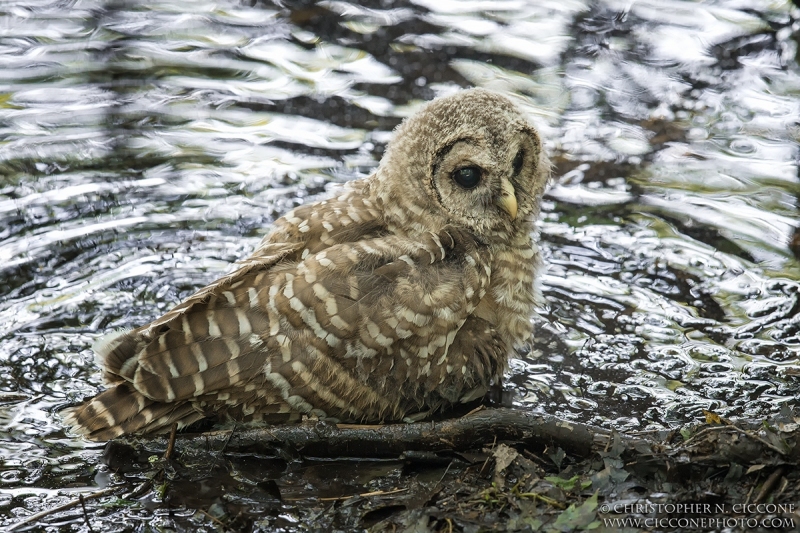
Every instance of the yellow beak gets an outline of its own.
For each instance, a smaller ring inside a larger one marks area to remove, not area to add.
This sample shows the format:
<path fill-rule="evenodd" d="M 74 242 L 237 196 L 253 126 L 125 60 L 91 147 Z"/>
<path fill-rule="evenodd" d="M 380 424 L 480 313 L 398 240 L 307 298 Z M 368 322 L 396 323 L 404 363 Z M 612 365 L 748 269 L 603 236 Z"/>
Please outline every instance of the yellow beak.
<path fill-rule="evenodd" d="M 495 201 L 496 205 L 509 214 L 512 221 L 516 219 L 518 206 L 515 194 L 515 190 L 511 184 L 507 179 L 502 179 L 502 191 L 500 196 Z"/>

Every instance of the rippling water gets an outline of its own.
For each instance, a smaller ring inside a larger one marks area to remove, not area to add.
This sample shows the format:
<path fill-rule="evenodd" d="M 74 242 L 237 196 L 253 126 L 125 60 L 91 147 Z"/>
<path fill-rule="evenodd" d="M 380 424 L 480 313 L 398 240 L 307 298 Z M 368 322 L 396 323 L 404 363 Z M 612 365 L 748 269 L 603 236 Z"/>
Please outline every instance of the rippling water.
<path fill-rule="evenodd" d="M 99 333 L 150 321 L 249 254 L 275 219 L 295 206 L 325 194 L 329 186 L 369 174 L 377 164 L 393 128 L 425 101 L 465 86 L 482 86 L 510 94 L 540 127 L 555 165 L 554 184 L 546 197 L 541 227 L 548 269 L 542 283 L 547 303 L 536 320 L 537 344 L 513 362 L 509 382 L 519 407 L 622 430 L 668 427 L 702 418 L 704 408 L 729 417 L 760 418 L 798 404 L 800 346 L 798 236 L 800 73 L 796 59 L 800 11 L 786 1 L 738 0 L 699 3 L 687 1 L 459 0 L 278 2 L 48 1 L 0 2 L 0 515 L 0 523 L 13 524 L 18 518 L 69 499 L 69 489 L 102 486 L 110 480 L 100 462 L 100 447 L 66 435 L 54 411 L 101 389 L 90 346 Z M 83 527 L 80 514 L 64 520 L 64 527 Z M 144 521 L 151 515 L 138 508 L 127 519 Z"/>

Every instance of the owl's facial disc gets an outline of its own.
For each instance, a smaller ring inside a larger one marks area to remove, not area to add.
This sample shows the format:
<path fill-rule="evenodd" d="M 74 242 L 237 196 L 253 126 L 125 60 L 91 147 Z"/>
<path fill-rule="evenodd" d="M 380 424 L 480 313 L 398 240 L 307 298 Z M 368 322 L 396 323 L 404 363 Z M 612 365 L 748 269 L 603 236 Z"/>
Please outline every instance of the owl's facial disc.
<path fill-rule="evenodd" d="M 515 190 L 513 186 L 506 178 L 501 179 L 501 190 L 499 195 L 495 199 L 494 204 L 507 213 L 508 213 L 512 221 L 516 219 L 517 211 L 517 202 Z M 452 173 L 451 177 L 458 185 L 464 189 L 473 189 L 479 185 L 484 172 L 480 167 L 474 166 L 468 166 L 459 168 Z"/>
<path fill-rule="evenodd" d="M 506 227 L 516 219 L 518 212 L 517 192 L 510 176 L 510 167 L 505 164 L 506 171 L 501 170 L 504 165 L 499 164 L 498 155 L 487 140 L 486 134 L 475 137 L 464 137 L 445 144 L 436 154 L 432 169 L 431 184 L 441 207 L 446 213 L 447 223 L 453 223 L 467 227 L 480 234 L 484 234 L 500 227 Z"/>

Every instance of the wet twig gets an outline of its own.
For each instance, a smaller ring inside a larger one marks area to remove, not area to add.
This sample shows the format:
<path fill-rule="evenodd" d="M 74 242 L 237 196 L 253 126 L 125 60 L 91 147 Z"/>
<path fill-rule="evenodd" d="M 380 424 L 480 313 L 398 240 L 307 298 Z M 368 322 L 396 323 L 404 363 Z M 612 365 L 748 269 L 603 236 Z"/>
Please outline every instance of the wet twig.
<path fill-rule="evenodd" d="M 89 520 L 89 517 L 86 508 L 85 504 L 85 500 L 83 494 L 79 494 L 79 500 L 83 513 L 84 520 L 90 532 L 90 533 L 94 533 L 94 531 Z"/>
<path fill-rule="evenodd" d="M 83 505 L 85 501 L 102 497 L 113 493 L 117 491 L 120 487 L 106 487 L 108 488 L 89 493 L 85 495 L 81 494 L 76 499 L 56 507 L 42 511 L 27 517 L 21 521 L 11 526 L 8 530 L 9 532 L 53 514 L 76 507 L 79 505 Z M 84 506 L 84 513 L 86 512 Z"/>
<path fill-rule="evenodd" d="M 778 467 L 765 481 L 761 489 L 754 500 L 756 504 L 763 502 L 767 498 L 779 479 L 780 479 L 783 473 L 783 467 Z"/>
<path fill-rule="evenodd" d="M 342 501 L 357 497 L 367 498 L 368 497 L 393 495 L 409 491 L 408 487 L 399 489 L 395 489 L 388 491 L 375 491 L 351 495 L 334 497 L 327 497 L 315 498 L 319 501 L 333 502 L 334 501 Z M 285 501 L 302 501 L 310 498 L 285 498 Z"/>
<path fill-rule="evenodd" d="M 172 425 L 169 437 L 168 445 L 166 450 L 164 454 L 164 459 L 169 460 L 173 454 L 175 442 L 177 434 L 177 422 Z"/>
<path fill-rule="evenodd" d="M 153 485 L 152 479 L 149 479 L 139 484 L 132 492 L 126 493 L 122 495 L 122 499 L 128 500 L 132 500 L 136 499 L 150 491 Z M 155 474 L 158 475 L 160 471 Z"/>

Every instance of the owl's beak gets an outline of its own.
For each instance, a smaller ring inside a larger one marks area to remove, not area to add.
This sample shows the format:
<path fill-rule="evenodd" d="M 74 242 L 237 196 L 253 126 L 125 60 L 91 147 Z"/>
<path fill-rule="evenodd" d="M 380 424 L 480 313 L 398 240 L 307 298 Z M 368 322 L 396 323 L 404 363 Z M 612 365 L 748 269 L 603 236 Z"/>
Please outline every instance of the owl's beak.
<path fill-rule="evenodd" d="M 515 189 L 507 179 L 503 179 L 501 185 L 502 189 L 501 194 L 495 201 L 496 205 L 509 214 L 512 221 L 516 219 L 518 206 L 515 194 Z"/>

